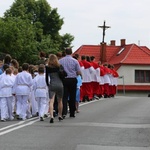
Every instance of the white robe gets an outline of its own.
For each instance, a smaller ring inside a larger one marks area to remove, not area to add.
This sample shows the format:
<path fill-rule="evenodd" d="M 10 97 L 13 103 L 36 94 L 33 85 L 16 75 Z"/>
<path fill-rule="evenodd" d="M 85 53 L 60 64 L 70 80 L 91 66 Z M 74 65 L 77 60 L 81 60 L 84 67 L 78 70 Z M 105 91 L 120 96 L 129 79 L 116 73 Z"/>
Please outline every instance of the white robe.
<path fill-rule="evenodd" d="M 23 72 L 18 73 L 16 77 L 15 82 L 13 89 L 13 93 L 17 95 L 29 95 L 31 90 L 31 86 L 33 85 L 32 77 L 31 74 L 26 71 L 21 71 Z"/>
<path fill-rule="evenodd" d="M 1 111 L 1 120 L 6 119 L 8 118 L 12 120 L 13 119 L 12 108 L 13 108 L 12 105 L 13 96 L 12 95 L 12 88 L 14 84 L 14 78 L 10 75 L 5 75 L 7 74 L 3 75 L 0 78 L 0 101 L 1 105 L 0 103 Z"/>
<path fill-rule="evenodd" d="M 33 82 L 31 74 L 26 71 L 21 71 L 23 72 L 18 73 L 16 77 L 15 82 L 13 89 L 13 93 L 16 94 L 17 102 L 17 108 L 16 112 L 19 116 L 21 118 L 24 120 L 30 115 L 28 113 L 27 115 L 29 103 L 29 95 L 31 91 L 31 88 L 33 84 Z"/>
<path fill-rule="evenodd" d="M 33 89 L 35 90 L 35 98 L 40 97 L 47 97 L 47 88 L 48 88 L 46 84 L 45 75 L 43 74 L 41 75 L 37 75 L 34 79 Z"/>
<path fill-rule="evenodd" d="M 13 96 L 12 104 L 13 110 L 12 111 L 13 113 L 16 112 L 16 98 L 17 97 Z M 16 75 L 13 74 L 11 75 L 14 79 L 15 82 Z"/>
<path fill-rule="evenodd" d="M 45 78 L 45 74 L 38 74 L 34 79 L 33 88 L 35 92 L 35 99 L 37 100 L 38 106 L 39 117 L 44 117 L 45 111 L 47 104 L 47 95 L 48 89 Z"/>
<path fill-rule="evenodd" d="M 1 75 L 0 78 L 0 97 L 8 97 L 12 96 L 12 88 L 14 84 L 14 78 L 12 76 L 8 75 L 4 74 L 6 75 Z"/>

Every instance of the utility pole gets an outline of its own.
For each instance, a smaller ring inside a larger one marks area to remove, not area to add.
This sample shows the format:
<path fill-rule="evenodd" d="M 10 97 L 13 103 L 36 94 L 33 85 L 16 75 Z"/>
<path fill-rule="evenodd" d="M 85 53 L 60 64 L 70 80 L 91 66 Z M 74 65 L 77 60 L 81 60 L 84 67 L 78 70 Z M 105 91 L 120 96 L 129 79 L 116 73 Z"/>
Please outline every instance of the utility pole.
<path fill-rule="evenodd" d="M 102 43 L 104 43 L 105 31 L 106 29 L 110 28 L 110 26 L 106 26 L 105 24 L 105 20 L 103 26 L 98 26 L 98 27 L 103 29 L 103 32 Z"/>

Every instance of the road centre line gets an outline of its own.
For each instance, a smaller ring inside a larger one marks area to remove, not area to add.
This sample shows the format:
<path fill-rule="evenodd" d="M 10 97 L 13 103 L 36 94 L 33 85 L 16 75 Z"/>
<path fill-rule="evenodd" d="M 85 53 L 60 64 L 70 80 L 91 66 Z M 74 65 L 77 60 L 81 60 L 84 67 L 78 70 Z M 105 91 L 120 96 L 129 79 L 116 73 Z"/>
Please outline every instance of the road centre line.
<path fill-rule="evenodd" d="M 22 128 L 26 126 L 28 126 L 40 120 L 38 118 L 37 120 L 31 121 L 30 122 L 23 125 L 18 126 L 11 129 L 5 130 L 7 131 L 0 132 L 0 136 L 1 136 L 8 133 L 16 130 Z M 24 120 L 23 123 L 25 122 Z"/>
<path fill-rule="evenodd" d="M 25 121 L 20 121 L 19 123 L 13 124 L 0 129 L 0 131 L 7 130 L 5 129 L 11 128 L 15 126 L 23 124 Z"/>
<path fill-rule="evenodd" d="M 15 126 L 21 125 L 22 124 L 26 122 L 24 121 L 20 121 L 20 122 L 7 126 L 3 128 L 0 128 L 0 131 L 7 130 L 5 129 L 11 128 Z M 31 118 L 26 121 L 29 121 L 34 120 L 38 118 L 39 117 L 33 117 L 35 118 Z"/>

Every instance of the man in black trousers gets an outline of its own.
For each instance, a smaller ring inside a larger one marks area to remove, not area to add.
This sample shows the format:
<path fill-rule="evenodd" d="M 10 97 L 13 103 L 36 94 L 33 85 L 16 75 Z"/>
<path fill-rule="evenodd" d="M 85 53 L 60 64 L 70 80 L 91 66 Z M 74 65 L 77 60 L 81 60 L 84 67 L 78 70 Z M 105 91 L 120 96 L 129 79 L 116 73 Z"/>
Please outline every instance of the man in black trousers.
<path fill-rule="evenodd" d="M 63 66 L 65 71 L 66 71 L 67 75 L 67 76 L 63 81 L 64 88 L 63 103 L 63 118 L 64 116 L 64 119 L 67 114 L 67 103 L 69 102 L 70 117 L 75 117 L 75 113 L 76 107 L 75 102 L 76 104 L 76 96 L 77 80 L 77 75 L 81 75 L 81 72 L 79 62 L 71 56 L 72 52 L 72 49 L 70 48 L 68 48 L 65 50 L 66 56 L 60 59 L 59 61 L 62 66 Z"/>

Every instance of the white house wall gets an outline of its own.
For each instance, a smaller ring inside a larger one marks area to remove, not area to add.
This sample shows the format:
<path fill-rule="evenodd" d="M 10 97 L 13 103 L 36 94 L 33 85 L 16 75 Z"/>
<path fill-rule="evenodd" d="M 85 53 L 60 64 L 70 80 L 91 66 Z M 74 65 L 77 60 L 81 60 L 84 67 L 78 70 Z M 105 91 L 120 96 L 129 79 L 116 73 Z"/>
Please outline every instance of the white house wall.
<path fill-rule="evenodd" d="M 120 67 L 117 71 L 119 75 L 119 76 L 123 76 L 123 78 L 118 79 L 118 85 L 122 85 L 124 81 L 125 86 L 126 85 L 150 85 L 150 83 L 135 83 L 135 70 L 150 70 L 150 66 L 141 66 L 133 65 L 135 66 L 131 65 L 124 65 Z"/>

